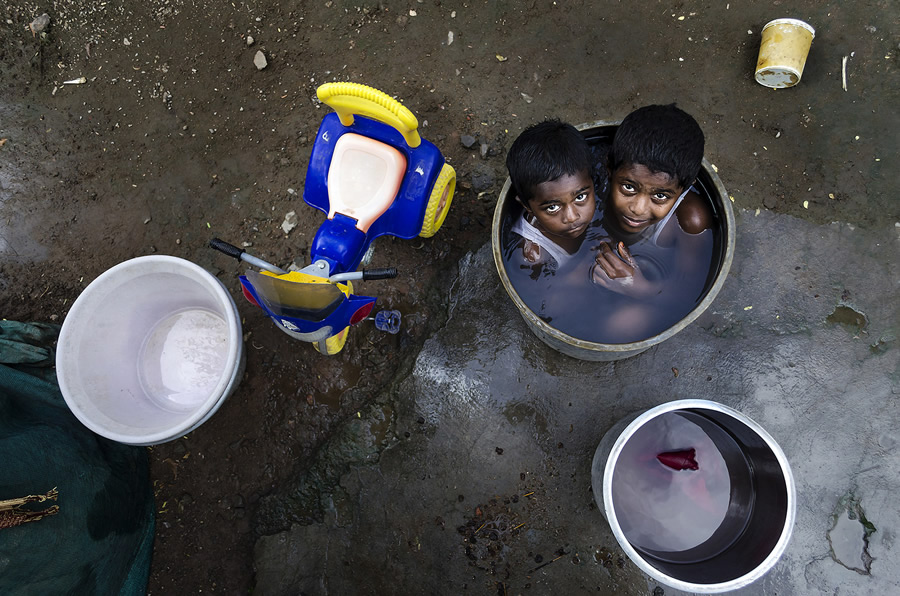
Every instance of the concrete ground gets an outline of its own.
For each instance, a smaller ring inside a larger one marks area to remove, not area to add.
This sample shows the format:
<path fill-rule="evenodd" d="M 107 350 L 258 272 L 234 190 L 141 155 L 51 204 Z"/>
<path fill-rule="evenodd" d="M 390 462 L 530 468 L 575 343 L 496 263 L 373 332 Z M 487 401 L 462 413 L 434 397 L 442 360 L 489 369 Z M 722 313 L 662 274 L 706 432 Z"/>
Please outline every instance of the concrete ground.
<path fill-rule="evenodd" d="M 463 259 L 449 300 L 447 324 L 425 343 L 411 374 L 365 414 L 392 412 L 396 437 L 374 463 L 346 457 L 338 484 L 327 494 L 324 520 L 262 538 L 256 545 L 257 587 L 262 593 L 397 594 L 419 593 L 658 594 L 657 586 L 624 559 L 591 493 L 591 460 L 599 440 L 615 422 L 630 413 L 676 399 L 710 399 L 744 412 L 769 432 L 787 454 L 797 486 L 797 522 L 785 555 L 765 577 L 737 594 L 892 594 L 900 590 L 900 554 L 894 546 L 900 515 L 894 498 L 900 489 L 900 458 L 897 453 L 900 423 L 900 352 L 897 341 L 900 222 L 867 232 L 846 223 L 818 225 L 761 211 L 737 210 L 737 254 L 724 288 L 709 310 L 679 334 L 637 356 L 617 362 L 591 363 L 560 355 L 541 343 L 530 331 L 499 283 L 488 245 Z M 357 426 L 356 440 L 372 441 L 377 431 L 372 423 Z M 875 528 L 867 533 L 863 518 Z"/>

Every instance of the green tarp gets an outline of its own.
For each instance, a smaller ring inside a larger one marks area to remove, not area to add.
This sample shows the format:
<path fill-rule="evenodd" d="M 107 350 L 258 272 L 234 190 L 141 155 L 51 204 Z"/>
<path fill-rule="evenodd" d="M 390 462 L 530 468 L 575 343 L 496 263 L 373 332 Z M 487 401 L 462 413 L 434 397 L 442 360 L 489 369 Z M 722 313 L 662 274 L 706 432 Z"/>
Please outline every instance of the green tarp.
<path fill-rule="evenodd" d="M 60 327 L 53 325 L 0 321 L 0 502 L 58 490 L 57 499 L 23 505 L 20 510 L 43 510 L 58 504 L 58 513 L 12 527 L 0 527 L 0 594 L 35 595 L 82 594 L 145 594 L 152 553 L 155 515 L 146 449 L 123 445 L 104 439 L 84 427 L 68 409 L 56 383 L 53 346 Z"/>

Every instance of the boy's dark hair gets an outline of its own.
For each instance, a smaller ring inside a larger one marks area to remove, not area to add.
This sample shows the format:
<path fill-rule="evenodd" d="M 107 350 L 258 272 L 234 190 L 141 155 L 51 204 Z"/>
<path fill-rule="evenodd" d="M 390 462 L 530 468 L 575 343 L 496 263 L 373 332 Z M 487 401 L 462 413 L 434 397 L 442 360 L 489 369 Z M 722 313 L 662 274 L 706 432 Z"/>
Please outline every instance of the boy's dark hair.
<path fill-rule="evenodd" d="M 555 119 L 550 119 L 526 128 L 513 143 L 507 155 L 506 162 L 513 188 L 520 199 L 526 203 L 534 198 L 536 187 L 542 183 L 555 180 L 565 175 L 574 175 L 586 171 L 590 174 L 592 163 L 590 149 L 582 134 L 574 126 Z"/>
<path fill-rule="evenodd" d="M 623 165 L 642 165 L 654 172 L 663 172 L 677 179 L 682 188 L 688 188 L 696 179 L 701 168 L 704 151 L 704 135 L 697 121 L 674 104 L 664 105 L 651 105 L 640 108 L 627 115 L 616 131 L 609 155 L 609 169 L 614 172 Z"/>

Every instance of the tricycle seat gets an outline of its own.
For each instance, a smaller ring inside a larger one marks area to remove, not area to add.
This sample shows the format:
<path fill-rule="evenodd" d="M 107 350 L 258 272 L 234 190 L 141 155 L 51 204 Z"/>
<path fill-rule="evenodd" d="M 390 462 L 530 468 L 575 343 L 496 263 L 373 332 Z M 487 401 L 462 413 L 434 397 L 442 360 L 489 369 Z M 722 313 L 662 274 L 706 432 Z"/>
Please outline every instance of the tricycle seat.
<path fill-rule="evenodd" d="M 329 205 L 328 219 L 339 213 L 356 220 L 356 228 L 366 234 L 370 226 L 390 207 L 397 195 L 406 172 L 407 159 L 399 150 L 375 139 L 353 133 L 345 133 L 335 143 L 333 157 L 328 170 L 327 181 Z"/>

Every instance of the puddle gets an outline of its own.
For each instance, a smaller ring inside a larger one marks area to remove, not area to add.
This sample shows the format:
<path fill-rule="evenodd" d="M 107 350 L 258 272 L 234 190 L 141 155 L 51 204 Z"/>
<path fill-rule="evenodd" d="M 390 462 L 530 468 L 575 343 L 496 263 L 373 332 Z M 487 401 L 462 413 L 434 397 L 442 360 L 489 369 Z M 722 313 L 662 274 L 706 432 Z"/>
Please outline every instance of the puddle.
<path fill-rule="evenodd" d="M 877 530 L 873 524 L 865 517 L 865 513 L 858 498 L 851 493 L 841 498 L 833 515 L 833 525 L 827 536 L 831 550 L 831 556 L 839 564 L 862 575 L 870 575 L 873 558 L 868 553 L 869 536 Z"/>
<path fill-rule="evenodd" d="M 834 324 L 840 324 L 855 334 L 857 334 L 865 330 L 868 325 L 868 319 L 865 314 L 847 305 L 838 305 L 830 315 L 826 318 L 826 322 Z"/>

